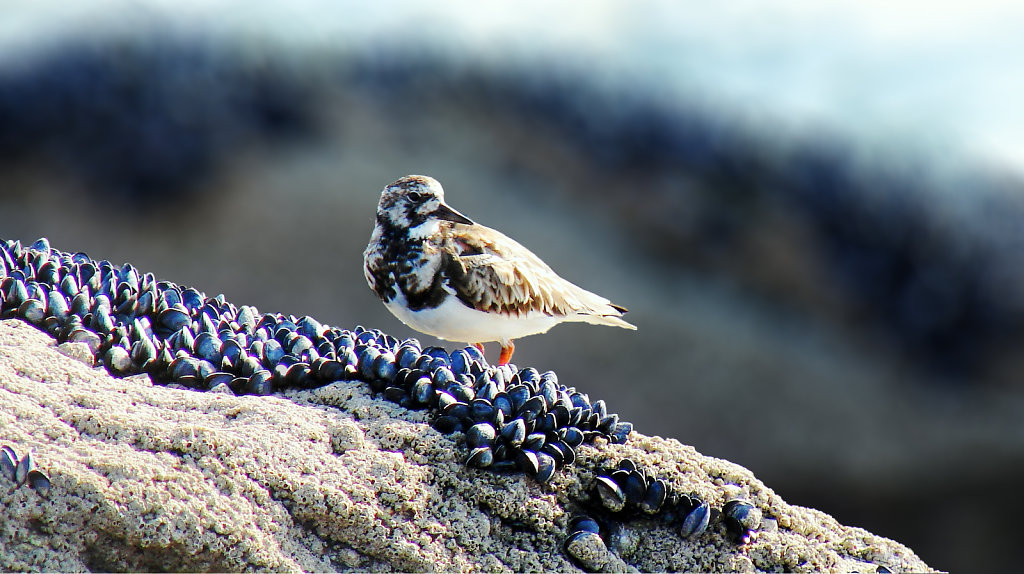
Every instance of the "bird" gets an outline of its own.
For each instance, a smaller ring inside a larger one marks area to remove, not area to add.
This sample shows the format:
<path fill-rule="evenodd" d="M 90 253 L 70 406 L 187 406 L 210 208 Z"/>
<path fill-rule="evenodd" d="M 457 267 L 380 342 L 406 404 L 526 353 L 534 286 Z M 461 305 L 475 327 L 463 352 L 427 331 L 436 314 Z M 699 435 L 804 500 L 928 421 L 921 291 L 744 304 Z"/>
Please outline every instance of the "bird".
<path fill-rule="evenodd" d="M 483 342 L 498 342 L 501 348 L 498 365 L 508 365 L 515 350 L 514 339 L 546 332 L 558 323 L 576 321 L 636 330 L 622 318 L 627 309 L 562 278 L 529 249 L 499 231 L 474 222 L 448 205 L 440 182 L 430 176 L 407 175 L 383 188 L 376 211 L 375 225 L 364 255 L 364 273 L 368 284 L 393 315 L 412 329 L 444 340 L 471 344 L 483 353 Z"/>

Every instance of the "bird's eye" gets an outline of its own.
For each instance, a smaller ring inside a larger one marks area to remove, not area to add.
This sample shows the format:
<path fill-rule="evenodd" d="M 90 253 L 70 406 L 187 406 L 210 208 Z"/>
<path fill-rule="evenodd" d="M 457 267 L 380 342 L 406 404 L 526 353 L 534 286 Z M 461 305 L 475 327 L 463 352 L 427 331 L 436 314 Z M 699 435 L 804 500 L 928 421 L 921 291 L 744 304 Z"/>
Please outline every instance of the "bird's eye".
<path fill-rule="evenodd" d="M 417 203 L 423 200 L 423 195 L 417 192 L 411 192 L 408 194 L 408 198 L 413 202 Z"/>

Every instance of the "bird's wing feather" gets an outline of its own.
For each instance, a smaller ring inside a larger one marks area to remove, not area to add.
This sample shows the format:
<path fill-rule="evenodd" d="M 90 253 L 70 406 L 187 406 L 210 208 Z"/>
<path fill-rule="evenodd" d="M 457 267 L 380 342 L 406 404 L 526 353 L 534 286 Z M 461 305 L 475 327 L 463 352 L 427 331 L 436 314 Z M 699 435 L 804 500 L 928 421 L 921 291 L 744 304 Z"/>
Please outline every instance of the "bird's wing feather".
<path fill-rule="evenodd" d="M 635 328 L 619 318 L 625 309 L 613 305 L 605 298 L 585 290 L 561 278 L 539 258 L 523 246 L 498 231 L 479 225 L 470 226 L 454 225 L 449 243 L 455 269 L 450 275 L 452 286 L 460 300 L 481 311 L 497 312 L 518 316 L 531 312 L 539 312 L 547 315 L 615 325 L 627 328 Z"/>

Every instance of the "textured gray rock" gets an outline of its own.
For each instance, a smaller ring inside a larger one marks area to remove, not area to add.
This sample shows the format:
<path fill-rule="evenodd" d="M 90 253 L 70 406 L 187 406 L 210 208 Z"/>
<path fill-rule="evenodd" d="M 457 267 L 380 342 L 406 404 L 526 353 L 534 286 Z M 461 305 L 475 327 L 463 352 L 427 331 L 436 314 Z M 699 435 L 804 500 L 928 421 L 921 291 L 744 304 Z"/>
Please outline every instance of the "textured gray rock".
<path fill-rule="evenodd" d="M 578 464 L 560 472 L 545 486 L 519 474 L 504 475 L 463 467 L 461 435 L 445 436 L 430 428 L 423 415 L 371 397 L 363 385 L 354 382 L 266 397 L 203 393 L 155 385 L 144 375 L 117 380 L 89 364 L 89 353 L 72 345 L 61 346 L 26 323 L 0 321 L 0 442 L 23 452 L 31 449 L 53 483 L 48 495 L 0 481 L 0 570 L 144 570 L 235 571 L 245 569 L 399 571 L 566 571 L 574 568 L 561 551 L 567 521 L 575 512 L 595 471 L 628 456 L 685 492 L 695 492 L 718 508 L 728 497 L 745 496 L 765 514 L 761 534 L 742 549 L 728 541 L 721 526 L 694 540 L 685 541 L 669 529 L 651 521 L 633 521 L 619 536 L 619 552 L 594 559 L 604 570 L 795 571 L 872 572 L 878 563 L 896 571 L 924 571 L 930 568 L 906 547 L 861 529 L 843 526 L 823 512 L 789 505 L 741 466 L 700 454 L 674 440 L 634 434 L 626 445 L 581 446 Z"/>

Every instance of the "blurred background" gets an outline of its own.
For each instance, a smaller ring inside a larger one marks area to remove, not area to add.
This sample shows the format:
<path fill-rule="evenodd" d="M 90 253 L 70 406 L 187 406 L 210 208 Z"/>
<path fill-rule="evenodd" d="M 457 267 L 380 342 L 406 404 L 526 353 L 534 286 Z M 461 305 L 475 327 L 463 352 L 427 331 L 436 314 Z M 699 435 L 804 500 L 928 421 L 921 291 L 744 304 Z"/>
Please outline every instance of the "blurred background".
<path fill-rule="evenodd" d="M 1024 41 L 1024 5 L 993 0 L 955 4 L 793 0 L 756 3 L 631 2 L 397 2 L 102 0 L 78 4 L 0 0 L 0 236 L 29 242 L 46 235 L 54 247 L 122 263 L 267 311 L 313 316 L 336 327 L 366 326 L 433 344 L 392 318 L 365 285 L 360 264 L 381 187 L 407 173 L 431 174 L 444 184 L 449 202 L 471 218 L 515 236 L 565 277 L 628 308 L 637 332 L 570 324 L 517 342 L 516 364 L 558 371 L 560 381 L 604 400 L 640 432 L 671 437 L 747 467 L 791 503 L 810 506 L 908 545 L 933 567 L 957 571 L 1014 567 L 1024 503 L 1014 494 L 1024 475 L 1024 224 Z"/>

